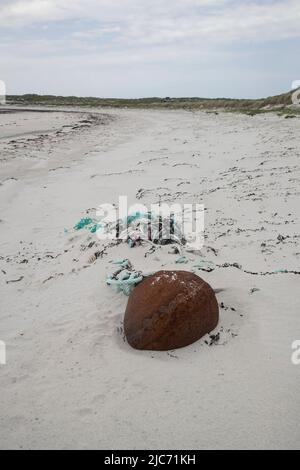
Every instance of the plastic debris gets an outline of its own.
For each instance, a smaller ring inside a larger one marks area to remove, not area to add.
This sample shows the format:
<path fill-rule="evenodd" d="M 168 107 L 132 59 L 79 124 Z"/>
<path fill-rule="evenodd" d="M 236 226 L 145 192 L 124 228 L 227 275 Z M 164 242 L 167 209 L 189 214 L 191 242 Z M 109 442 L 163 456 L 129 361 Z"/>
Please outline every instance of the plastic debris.
<path fill-rule="evenodd" d="M 131 223 L 137 220 L 144 219 L 148 219 L 148 213 L 143 213 L 138 211 L 134 213 L 127 216 L 127 218 L 125 220 L 128 225 L 133 224 Z"/>
<path fill-rule="evenodd" d="M 122 293 L 128 296 L 132 291 L 136 285 L 140 283 L 144 278 L 149 276 L 153 274 L 152 272 L 147 273 L 143 273 L 140 271 L 135 271 L 129 259 L 124 259 L 115 261 L 111 263 L 120 266 L 113 274 L 107 276 L 106 281 L 107 284 L 116 287 L 117 291 Z"/>
<path fill-rule="evenodd" d="M 131 292 L 136 285 L 142 281 L 144 277 L 141 273 L 133 271 L 132 272 L 128 271 L 122 271 L 107 277 L 106 280 L 107 284 L 117 287 L 117 292 L 122 292 L 126 295 L 130 295 Z"/>
<path fill-rule="evenodd" d="M 82 218 L 74 227 L 75 230 L 79 230 L 85 227 L 94 223 L 94 220 L 90 218 Z"/>
<path fill-rule="evenodd" d="M 137 211 L 129 215 L 123 219 L 119 219 L 113 222 L 102 219 L 100 222 L 94 219 L 87 217 L 81 219 L 74 227 L 76 231 L 88 226 L 91 233 L 102 232 L 103 237 L 107 234 L 116 233 L 116 238 L 126 241 L 131 248 L 144 242 L 147 242 L 153 245 L 164 245 L 174 243 L 181 245 L 186 244 L 180 225 L 176 222 L 176 218 L 174 214 L 168 215 L 166 217 L 149 212 L 141 212 Z"/>
<path fill-rule="evenodd" d="M 196 214 L 184 213 L 171 213 L 163 214 L 163 211 L 159 205 L 157 212 L 156 210 L 145 212 L 137 211 L 117 220 L 111 220 L 111 218 L 104 217 L 100 220 L 96 220 L 89 217 L 82 218 L 74 227 L 75 230 L 79 230 L 87 226 L 92 234 L 97 232 L 99 238 L 105 239 L 107 234 L 111 237 L 115 233 L 115 238 L 127 242 L 128 246 L 132 248 L 143 243 L 148 243 L 152 245 L 163 245 L 176 244 L 179 248 L 179 254 L 181 254 L 181 245 L 187 251 L 193 252 L 201 249 L 202 245 L 199 241 L 199 233 L 185 233 L 182 228 L 186 226 L 186 220 L 190 221 L 191 217 L 196 217 Z"/>
<path fill-rule="evenodd" d="M 100 223 L 98 223 L 94 225 L 90 228 L 90 232 L 93 233 L 97 233 L 95 232 L 103 227 L 104 226 Z"/>
<path fill-rule="evenodd" d="M 112 264 L 119 265 L 123 268 L 121 269 L 128 269 L 132 267 L 131 262 L 127 259 L 124 259 L 120 260 L 112 261 Z"/>
<path fill-rule="evenodd" d="M 130 215 L 124 220 L 120 220 L 117 222 L 117 226 L 119 233 L 119 237 L 127 241 L 128 245 L 132 247 L 139 245 L 143 242 L 151 243 L 157 245 L 164 245 L 172 243 L 184 244 L 185 241 L 178 225 L 176 224 L 174 215 L 165 218 L 160 215 L 152 214 L 151 212 L 145 213 L 137 212 L 137 213 Z"/>

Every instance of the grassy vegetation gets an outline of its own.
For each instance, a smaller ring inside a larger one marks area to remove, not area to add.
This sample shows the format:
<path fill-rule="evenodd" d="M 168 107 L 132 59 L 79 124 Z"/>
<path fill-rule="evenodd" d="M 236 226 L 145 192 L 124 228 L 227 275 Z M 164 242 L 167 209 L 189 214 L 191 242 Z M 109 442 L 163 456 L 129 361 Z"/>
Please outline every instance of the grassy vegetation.
<path fill-rule="evenodd" d="M 206 110 L 209 112 L 214 112 L 218 110 L 223 110 L 231 112 L 239 112 L 253 115 L 265 112 L 272 112 L 276 111 L 280 114 L 285 114 L 289 116 L 299 114 L 300 110 L 288 108 L 292 103 L 291 97 L 292 93 L 291 92 L 263 99 L 230 99 L 224 98 L 216 99 L 196 98 L 161 98 L 155 97 L 151 98 L 131 99 L 105 99 L 92 97 L 58 96 L 29 94 L 20 96 L 8 96 L 6 101 L 10 104 L 21 105 L 65 106 L 75 106 L 93 108 L 93 107 L 138 108 L 175 109 L 198 110 Z"/>

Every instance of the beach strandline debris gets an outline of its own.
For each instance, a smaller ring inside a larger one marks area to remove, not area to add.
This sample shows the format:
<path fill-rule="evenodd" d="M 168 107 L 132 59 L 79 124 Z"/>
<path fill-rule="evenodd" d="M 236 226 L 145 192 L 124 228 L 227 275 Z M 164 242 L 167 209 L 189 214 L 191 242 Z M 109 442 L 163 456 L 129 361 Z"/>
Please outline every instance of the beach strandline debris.
<path fill-rule="evenodd" d="M 177 258 L 175 261 L 176 264 L 186 264 L 190 261 L 184 256 L 180 256 L 182 257 Z"/>
<path fill-rule="evenodd" d="M 88 228 L 91 233 L 95 233 L 96 231 L 102 227 L 102 224 L 97 223 L 94 219 L 87 217 L 86 218 L 82 218 L 75 224 L 74 229 L 76 230 L 80 230 L 86 227 Z"/>
<path fill-rule="evenodd" d="M 84 228 L 88 229 L 92 233 L 97 233 L 100 238 L 104 239 L 105 235 L 115 233 L 116 237 L 126 242 L 132 248 L 146 242 L 155 245 L 163 245 L 172 244 L 185 245 L 186 241 L 180 227 L 176 222 L 174 214 L 165 217 L 149 212 L 142 212 L 138 211 L 130 214 L 126 217 L 113 222 L 102 220 L 100 222 L 93 218 L 87 217 L 81 218 L 74 226 L 74 230 L 80 230 Z"/>
<path fill-rule="evenodd" d="M 15 283 L 22 281 L 24 278 L 24 276 L 20 276 L 19 278 L 10 280 L 6 280 L 6 284 Z"/>
<path fill-rule="evenodd" d="M 126 295 L 129 296 L 135 287 L 146 277 L 153 273 L 143 273 L 134 269 L 131 263 L 128 259 L 123 259 L 121 260 L 116 260 L 111 263 L 119 266 L 114 272 L 106 277 L 106 283 L 111 286 L 114 286 L 117 290 L 117 292 L 121 292 Z"/>

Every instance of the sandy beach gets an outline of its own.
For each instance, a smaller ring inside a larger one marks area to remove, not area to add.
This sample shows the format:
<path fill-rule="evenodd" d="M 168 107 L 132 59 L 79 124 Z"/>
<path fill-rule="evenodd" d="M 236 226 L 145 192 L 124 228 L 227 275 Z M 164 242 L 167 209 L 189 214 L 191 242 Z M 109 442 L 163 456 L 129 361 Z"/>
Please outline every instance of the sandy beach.
<path fill-rule="evenodd" d="M 75 109 L 12 109 L 7 106 L 0 109 L 0 340 L 6 343 L 7 365 L 1 365 L 0 448 L 59 449 L 234 449 L 294 449 L 300 447 L 300 366 L 292 363 L 292 343 L 300 337 L 300 246 L 299 198 L 300 194 L 300 118 L 288 119 L 273 113 L 252 116 L 222 112 L 115 109 L 85 110 Z M 112 260 L 128 258 L 136 269 L 151 271 L 178 269 L 193 270 L 219 291 L 220 323 L 214 332 L 215 340 L 208 336 L 185 348 L 166 352 L 136 351 L 125 342 L 122 323 L 128 297 L 106 285 L 106 275 L 112 271 Z M 187 263 L 179 267 L 168 246 L 159 246 L 150 252 L 148 245 L 131 248 L 125 243 L 110 245 L 85 228 L 75 231 L 74 226 L 82 217 L 93 217 L 100 203 L 118 203 L 119 195 L 127 195 L 130 203 L 152 204 L 158 201 L 205 204 L 205 244 L 200 254 L 187 253 Z"/>

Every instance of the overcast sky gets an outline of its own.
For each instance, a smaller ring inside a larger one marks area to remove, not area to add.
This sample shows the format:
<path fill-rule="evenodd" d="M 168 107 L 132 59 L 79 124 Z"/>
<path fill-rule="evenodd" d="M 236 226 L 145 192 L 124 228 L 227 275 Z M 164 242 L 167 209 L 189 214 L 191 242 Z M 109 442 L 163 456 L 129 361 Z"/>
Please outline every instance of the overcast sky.
<path fill-rule="evenodd" d="M 261 97 L 280 93 L 288 90 L 294 80 L 300 79 L 300 0 L 0 0 L 0 79 L 5 80 L 8 94 L 34 93 L 108 97 L 187 96 L 219 97 Z"/>

